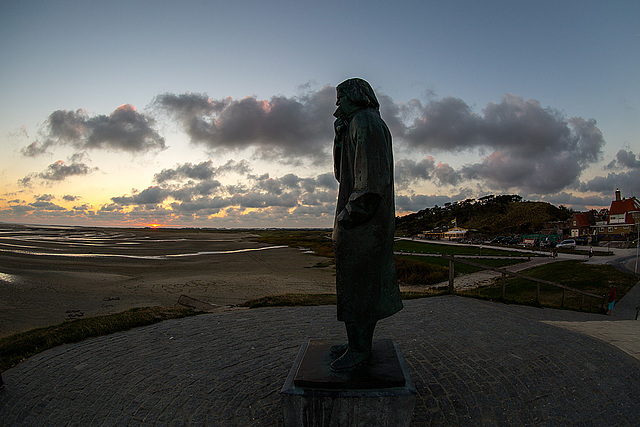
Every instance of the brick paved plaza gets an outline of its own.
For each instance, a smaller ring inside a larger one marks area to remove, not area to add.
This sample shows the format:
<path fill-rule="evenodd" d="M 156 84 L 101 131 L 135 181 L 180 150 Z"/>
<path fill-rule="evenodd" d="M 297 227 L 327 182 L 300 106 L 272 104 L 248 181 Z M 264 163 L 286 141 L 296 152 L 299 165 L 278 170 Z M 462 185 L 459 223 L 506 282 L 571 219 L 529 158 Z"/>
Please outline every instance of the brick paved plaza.
<path fill-rule="evenodd" d="M 301 344 L 310 338 L 344 339 L 343 325 L 335 320 L 335 306 L 276 308 L 232 311 L 174 320 L 52 349 L 34 357 L 3 373 L 6 388 L 0 392 L 0 422 L 9 425 L 139 425 L 281 425 L 280 390 Z M 418 425 L 638 425 L 640 418 L 640 361 L 606 342 L 542 321 L 583 322 L 603 319 L 601 315 L 491 303 L 453 295 L 405 302 L 405 310 L 379 323 L 375 337 L 392 339 L 400 344 L 419 394 L 412 423 Z"/>

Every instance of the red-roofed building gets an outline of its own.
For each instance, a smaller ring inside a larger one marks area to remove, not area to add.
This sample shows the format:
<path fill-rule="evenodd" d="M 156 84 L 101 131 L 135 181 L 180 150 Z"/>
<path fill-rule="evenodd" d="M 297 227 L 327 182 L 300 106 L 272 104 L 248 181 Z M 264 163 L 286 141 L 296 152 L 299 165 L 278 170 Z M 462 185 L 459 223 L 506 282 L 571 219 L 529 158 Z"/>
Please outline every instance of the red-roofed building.
<path fill-rule="evenodd" d="M 573 238 L 582 236 L 589 235 L 591 230 L 591 226 L 595 224 L 595 218 L 592 212 L 587 212 L 585 213 L 579 212 L 573 214 L 571 221 L 571 225 L 570 234 Z"/>
<path fill-rule="evenodd" d="M 610 239 L 621 239 L 625 240 L 634 238 L 637 232 L 638 223 L 640 222 L 640 203 L 635 197 L 627 198 L 621 198 L 620 190 L 616 190 L 615 199 L 611 204 L 609 211 L 609 216 L 606 224 L 599 224 L 598 229 L 598 234 L 606 236 Z"/>

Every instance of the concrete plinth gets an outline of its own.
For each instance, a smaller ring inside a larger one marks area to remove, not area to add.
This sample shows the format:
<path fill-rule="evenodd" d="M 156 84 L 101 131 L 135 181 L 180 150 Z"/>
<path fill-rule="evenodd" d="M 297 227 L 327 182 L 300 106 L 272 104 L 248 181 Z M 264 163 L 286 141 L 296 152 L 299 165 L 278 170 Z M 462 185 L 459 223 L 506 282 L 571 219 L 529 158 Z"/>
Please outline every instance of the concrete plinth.
<path fill-rule="evenodd" d="M 311 340 L 302 346 L 281 392 L 285 426 L 408 426 L 411 420 L 417 394 L 398 345 L 390 340 L 376 340 L 373 344 L 371 360 L 368 365 L 346 373 L 337 373 L 330 370 L 330 363 L 337 358 L 329 352 L 331 343 L 319 340 Z"/>

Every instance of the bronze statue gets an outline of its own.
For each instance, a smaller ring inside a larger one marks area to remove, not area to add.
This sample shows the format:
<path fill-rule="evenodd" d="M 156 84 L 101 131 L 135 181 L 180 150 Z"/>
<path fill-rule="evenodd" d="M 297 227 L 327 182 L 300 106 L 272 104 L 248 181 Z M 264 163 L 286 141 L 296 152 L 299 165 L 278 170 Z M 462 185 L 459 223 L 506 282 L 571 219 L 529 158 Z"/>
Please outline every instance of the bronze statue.
<path fill-rule="evenodd" d="M 330 365 L 333 371 L 347 371 L 368 363 L 376 322 L 401 310 L 402 304 L 397 280 L 393 254 L 395 215 L 392 140 L 388 127 L 380 116 L 378 102 L 370 85 L 362 79 L 354 78 L 345 81 L 337 86 L 337 109 L 335 113 L 334 166 L 335 177 L 339 182 L 339 190 L 333 234 L 336 266 L 337 316 L 339 321 L 345 322 L 348 344 L 333 345 L 330 352 L 340 356 Z"/>

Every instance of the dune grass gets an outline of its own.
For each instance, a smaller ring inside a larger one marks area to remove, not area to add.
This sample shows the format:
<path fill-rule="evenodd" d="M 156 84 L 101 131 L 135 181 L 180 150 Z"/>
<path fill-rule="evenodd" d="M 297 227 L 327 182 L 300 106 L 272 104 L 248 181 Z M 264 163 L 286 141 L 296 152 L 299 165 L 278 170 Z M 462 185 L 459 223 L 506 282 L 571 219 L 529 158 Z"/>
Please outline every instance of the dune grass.
<path fill-rule="evenodd" d="M 108 315 L 84 318 L 67 321 L 57 325 L 35 329 L 0 338 L 0 371 L 6 370 L 25 359 L 41 352 L 60 345 L 78 342 L 88 338 L 105 335 L 170 319 L 192 316 L 201 313 L 191 309 L 179 307 L 144 307 L 135 308 L 119 313 Z"/>

